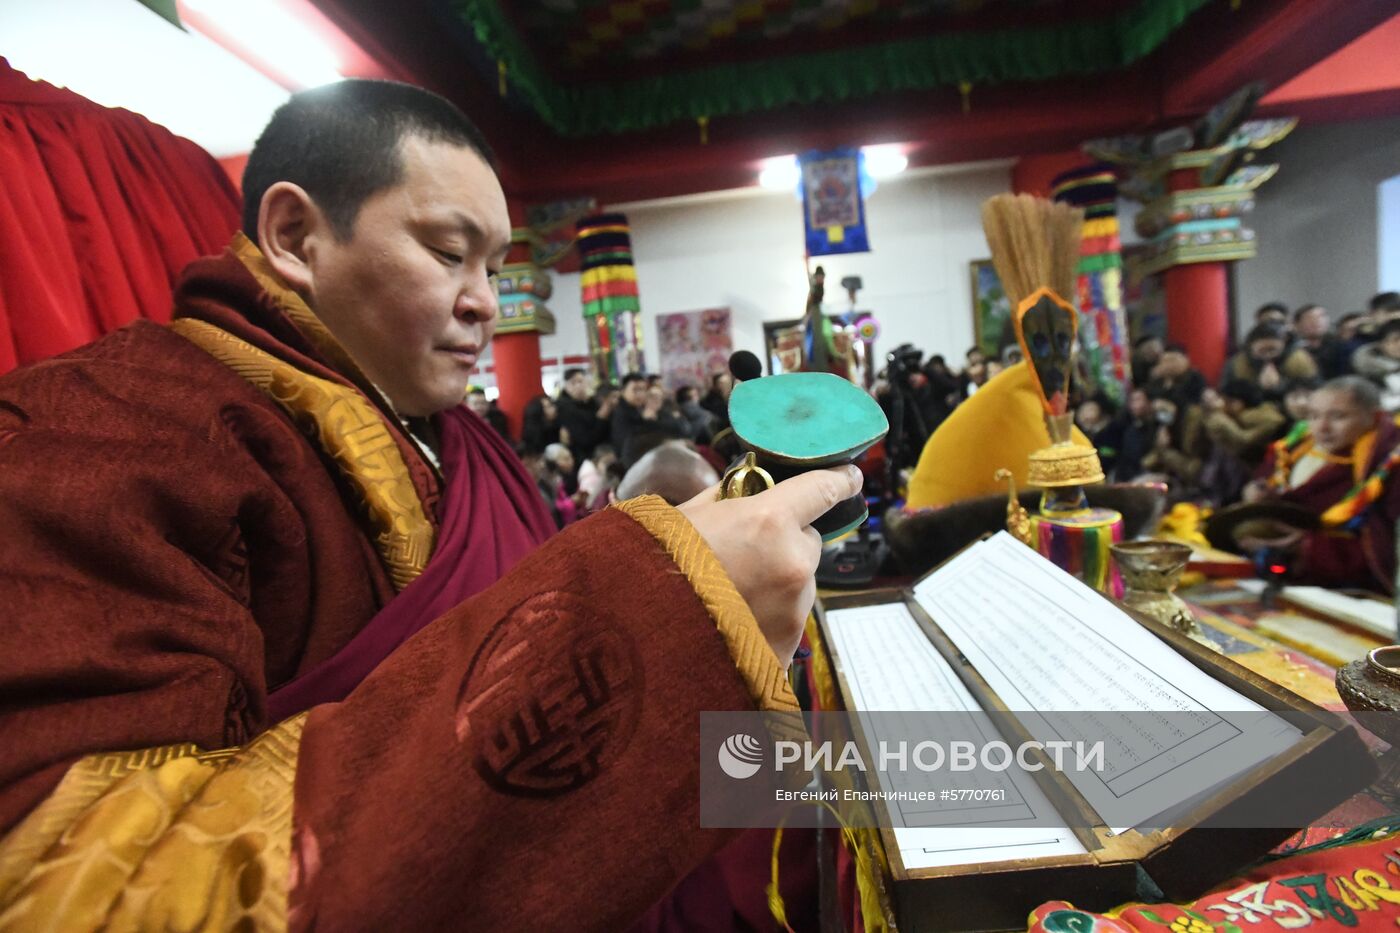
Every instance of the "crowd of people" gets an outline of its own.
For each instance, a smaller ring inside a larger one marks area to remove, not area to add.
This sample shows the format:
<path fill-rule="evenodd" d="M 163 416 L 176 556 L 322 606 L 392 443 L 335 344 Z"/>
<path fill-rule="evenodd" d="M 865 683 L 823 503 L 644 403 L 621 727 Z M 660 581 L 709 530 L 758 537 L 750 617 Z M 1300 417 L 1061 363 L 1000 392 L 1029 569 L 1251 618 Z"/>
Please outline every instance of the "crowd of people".
<path fill-rule="evenodd" d="M 519 438 L 512 437 L 503 414 L 479 387 L 471 390 L 467 404 L 512 443 L 535 480 L 559 528 L 606 507 L 610 502 L 646 492 L 658 494 L 675 505 L 717 481 L 730 452 L 721 441 L 728 427 L 727 404 L 733 381 L 728 372 L 715 374 L 703 395 L 695 387 L 683 386 L 673 392 L 666 390 L 659 375 L 627 374 L 618 385 L 605 382 L 596 384 L 584 368 L 566 369 L 556 396 L 541 394 L 526 403 Z"/>
<path fill-rule="evenodd" d="M 1367 310 L 1333 319 L 1325 307 L 1309 303 L 1292 310 L 1274 301 L 1259 308 L 1237 351 L 1228 360 L 1218 385 L 1211 385 L 1181 346 L 1154 335 L 1140 336 L 1131 349 L 1132 386 L 1121 406 L 1102 393 L 1075 392 L 1075 423 L 1098 451 L 1110 482 L 1155 481 L 1166 483 L 1173 501 L 1192 500 L 1217 507 L 1239 501 L 1273 445 L 1309 422 L 1319 388 L 1338 377 L 1357 376 L 1374 385 L 1382 412 L 1400 414 L 1400 293 L 1376 294 Z M 689 385 L 667 392 L 659 375 L 627 374 L 619 384 L 594 384 L 586 369 L 567 369 L 556 396 L 541 394 L 526 405 L 520 437 L 510 437 L 504 415 L 474 387 L 468 405 L 511 441 L 531 471 L 560 528 L 614 502 L 626 476 L 642 461 L 646 479 L 628 484 L 681 502 L 722 474 L 730 451 L 712 445 L 727 429 L 727 401 L 733 382 L 729 373 L 716 373 L 704 391 Z M 892 354 L 891 364 L 879 373 L 872 392 L 890 415 L 900 405 L 900 435 L 890 446 L 898 468 L 912 467 L 927 437 L 963 402 L 1007 366 L 1020 361 L 1019 347 L 1012 345 L 996 358 L 972 347 L 956 369 L 942 355 Z M 677 453 L 646 457 L 662 445 L 683 447 L 692 457 L 682 464 Z"/>
<path fill-rule="evenodd" d="M 513 446 L 536 481 L 560 528 L 604 508 L 610 502 L 647 492 L 658 494 L 674 504 L 684 501 L 716 481 L 740 450 L 729 429 L 728 398 L 735 382 L 729 372 L 715 372 L 705 388 L 685 385 L 668 392 L 659 374 L 628 373 L 619 384 L 596 382 L 586 369 L 568 368 L 555 394 L 540 394 L 526 404 L 518 437 L 510 431 L 505 415 L 480 387 L 470 389 L 467 406 L 490 424 Z M 894 366 L 879 373 L 873 392 L 888 414 L 893 403 L 893 382 L 910 385 L 908 414 L 904 421 L 908 442 L 897 447 L 903 466 L 911 466 L 928 434 L 961 401 L 1019 357 L 1013 353 L 1001 359 L 987 359 L 979 349 L 967 352 L 964 367 L 955 373 L 939 355 L 905 379 Z"/>
<path fill-rule="evenodd" d="M 1101 394 L 1079 400 L 1075 421 L 1099 451 L 1107 475 L 1120 483 L 1145 478 L 1166 481 L 1174 499 L 1200 501 L 1217 507 L 1236 502 L 1264 462 L 1272 445 L 1312 420 L 1318 391 L 1341 377 L 1353 376 L 1373 386 L 1380 410 L 1391 416 L 1400 411 L 1400 296 L 1392 292 L 1375 295 L 1367 312 L 1345 315 L 1334 322 L 1326 308 L 1308 303 L 1290 311 L 1279 302 L 1261 305 L 1237 350 L 1227 361 L 1219 385 L 1211 385 L 1193 365 L 1185 349 L 1155 336 L 1139 336 L 1132 349 L 1133 387 L 1120 411 Z"/>

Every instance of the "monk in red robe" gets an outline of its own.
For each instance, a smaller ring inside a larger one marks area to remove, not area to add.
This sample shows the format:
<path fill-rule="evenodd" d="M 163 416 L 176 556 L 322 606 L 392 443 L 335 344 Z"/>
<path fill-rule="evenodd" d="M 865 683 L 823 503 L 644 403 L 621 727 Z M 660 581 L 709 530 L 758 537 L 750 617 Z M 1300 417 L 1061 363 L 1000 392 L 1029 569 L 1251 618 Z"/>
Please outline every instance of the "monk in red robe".
<path fill-rule="evenodd" d="M 1393 474 L 1400 463 L 1400 428 L 1381 411 L 1376 388 L 1367 380 L 1349 376 L 1329 381 L 1313 395 L 1310 420 L 1271 446 L 1255 480 L 1245 490 L 1246 501 L 1273 499 L 1301 506 L 1318 515 L 1319 527 L 1308 529 L 1285 527 L 1266 535 L 1241 538 L 1240 543 L 1247 551 L 1273 547 L 1291 554 L 1290 577 L 1302 582 L 1335 587 L 1360 587 L 1391 593 L 1395 591 L 1396 554 L 1395 531 L 1400 514 L 1400 485 Z"/>
<path fill-rule="evenodd" d="M 247 163 L 244 232 L 222 256 L 193 263 L 179 281 L 172 326 L 136 323 L 84 348 L 0 378 L 0 866 L 0 926 L 22 928 L 623 929 L 728 837 L 697 828 L 699 711 L 797 708 L 785 676 L 813 595 L 819 539 L 808 523 L 859 488 L 854 468 L 807 474 L 750 499 L 718 502 L 706 495 L 674 509 L 653 496 L 627 501 L 554 536 L 531 479 L 491 429 L 460 405 L 471 373 L 497 322 L 494 280 L 511 238 L 505 200 L 478 132 L 449 103 L 417 89 L 385 82 L 348 82 L 296 95 L 273 118 Z"/>

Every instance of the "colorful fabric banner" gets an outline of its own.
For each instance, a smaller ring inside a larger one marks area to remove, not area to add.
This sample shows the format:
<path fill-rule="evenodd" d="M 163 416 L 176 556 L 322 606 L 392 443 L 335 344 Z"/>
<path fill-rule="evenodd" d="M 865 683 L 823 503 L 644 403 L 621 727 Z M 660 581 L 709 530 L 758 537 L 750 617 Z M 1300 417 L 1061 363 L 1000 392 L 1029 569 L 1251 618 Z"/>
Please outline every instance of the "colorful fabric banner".
<path fill-rule="evenodd" d="M 861 151 L 855 148 L 843 148 L 826 152 L 810 151 L 799 156 L 801 171 L 801 187 L 807 255 L 813 256 L 870 251 L 861 181 Z"/>
<path fill-rule="evenodd" d="M 1122 285 L 1122 262 L 1117 215 L 1117 181 L 1111 166 L 1092 165 L 1062 173 L 1054 181 L 1053 198 L 1085 209 L 1085 216 L 1075 304 L 1080 312 L 1080 339 L 1083 369 L 1088 378 L 1087 393 L 1100 392 L 1115 404 L 1123 404 L 1130 375 L 1130 354 Z"/>
<path fill-rule="evenodd" d="M 1395 835 L 1380 839 L 1340 846 L 1327 845 L 1261 865 L 1218 887 L 1211 893 L 1189 904 L 1132 904 L 1101 914 L 1086 912 L 1060 900 L 1046 903 L 1030 914 L 1029 933 L 1241 933 L 1245 930 L 1284 931 L 1306 928 L 1317 931 L 1342 931 L 1395 930 L 1400 922 L 1400 853 Z M 1353 830 L 1347 837 L 1365 839 L 1361 830 Z M 1393 822 L 1382 828 L 1394 831 Z"/>
<path fill-rule="evenodd" d="M 582 312 L 590 325 L 587 329 L 595 371 L 601 379 L 615 382 L 628 372 L 644 370 L 640 334 L 640 305 L 628 223 L 625 214 L 596 214 L 579 221 L 577 245 L 581 263 Z"/>

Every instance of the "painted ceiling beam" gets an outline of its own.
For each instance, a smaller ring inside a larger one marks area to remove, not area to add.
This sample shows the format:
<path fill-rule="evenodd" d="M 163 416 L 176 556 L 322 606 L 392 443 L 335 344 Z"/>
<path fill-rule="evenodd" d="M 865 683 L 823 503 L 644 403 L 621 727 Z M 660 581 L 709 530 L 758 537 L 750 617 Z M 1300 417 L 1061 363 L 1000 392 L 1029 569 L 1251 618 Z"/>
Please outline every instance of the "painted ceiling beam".
<path fill-rule="evenodd" d="M 751 186 L 764 158 L 849 144 L 907 143 L 911 168 L 1064 150 L 1094 136 L 1148 129 L 1142 103 L 1151 97 L 1142 77 L 1130 74 L 1106 88 L 1099 82 L 1080 81 L 1075 88 L 1063 84 L 1011 86 L 973 90 L 966 114 L 956 91 L 921 92 L 827 108 L 797 108 L 710 122 L 708 145 L 700 145 L 697 126 L 678 127 L 646 134 L 645 144 L 631 136 L 592 138 L 544 148 L 532 155 L 514 194 L 539 201 L 587 192 L 605 204 Z M 1082 106 L 1090 95 L 1094 106 Z"/>
<path fill-rule="evenodd" d="M 701 145 L 699 127 L 690 123 L 613 136 L 562 139 L 518 100 L 499 95 L 493 63 L 462 37 L 463 24 L 446 22 L 444 4 L 426 0 L 313 0 L 322 11 L 357 42 L 401 74 L 451 98 L 475 120 L 498 153 L 504 187 L 513 198 L 532 201 L 587 194 L 608 203 L 752 186 L 761 160 L 810 148 L 889 142 L 908 143 L 911 167 L 1044 153 L 1072 147 L 1091 137 L 1149 130 L 1196 117 L 1249 80 L 1262 79 L 1271 90 L 1395 14 L 1395 0 L 1242 0 L 1239 10 L 1223 0 L 1195 13 L 1156 53 L 1124 72 L 1094 77 L 972 88 L 966 115 L 956 89 L 905 92 L 829 106 L 797 106 L 741 116 L 710 118 L 707 144 Z M 1372 116 L 1400 105 L 1393 94 L 1370 94 L 1338 102 L 1328 115 Z"/>

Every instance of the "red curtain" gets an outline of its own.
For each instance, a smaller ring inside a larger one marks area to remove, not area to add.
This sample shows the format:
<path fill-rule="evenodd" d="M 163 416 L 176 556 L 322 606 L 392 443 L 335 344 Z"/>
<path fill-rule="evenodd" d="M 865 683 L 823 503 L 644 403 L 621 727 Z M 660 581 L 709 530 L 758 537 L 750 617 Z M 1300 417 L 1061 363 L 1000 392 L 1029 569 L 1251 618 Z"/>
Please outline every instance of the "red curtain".
<path fill-rule="evenodd" d="M 73 93 L 28 78 L 0 57 L 0 372 L 77 347 L 137 318 L 169 320 L 172 282 L 188 261 L 221 251 L 239 225 L 238 195 L 217 162 L 196 145 L 130 111 L 104 108 Z"/>

